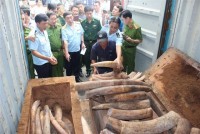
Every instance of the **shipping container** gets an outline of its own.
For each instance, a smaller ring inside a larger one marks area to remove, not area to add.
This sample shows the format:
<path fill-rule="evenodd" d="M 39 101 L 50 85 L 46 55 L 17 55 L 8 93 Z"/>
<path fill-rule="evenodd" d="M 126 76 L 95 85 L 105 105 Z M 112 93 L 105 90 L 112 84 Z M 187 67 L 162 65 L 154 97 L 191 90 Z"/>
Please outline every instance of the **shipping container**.
<path fill-rule="evenodd" d="M 25 53 L 25 49 L 23 37 L 23 31 L 21 23 L 20 11 L 19 10 L 18 1 L 6 0 L 1 0 L 0 5 L 0 14 L 1 18 L 0 21 L 0 133 L 11 134 L 15 133 L 20 118 L 21 108 L 23 102 L 25 89 L 26 89 L 27 82 L 29 78 L 27 69 L 27 65 Z"/>

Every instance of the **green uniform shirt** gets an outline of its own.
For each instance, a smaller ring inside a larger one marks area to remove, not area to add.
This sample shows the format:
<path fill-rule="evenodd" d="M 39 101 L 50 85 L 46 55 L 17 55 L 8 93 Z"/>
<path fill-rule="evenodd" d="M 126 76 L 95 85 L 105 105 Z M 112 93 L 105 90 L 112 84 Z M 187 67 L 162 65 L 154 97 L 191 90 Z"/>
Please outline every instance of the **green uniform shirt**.
<path fill-rule="evenodd" d="M 58 21 L 57 22 L 63 26 L 66 24 L 65 20 L 62 16 L 58 16 Z"/>
<path fill-rule="evenodd" d="M 126 25 L 124 29 L 124 34 L 128 36 L 133 39 L 143 40 L 142 39 L 141 27 L 135 23 L 133 21 L 132 26 L 133 24 L 133 28 L 131 29 Z M 135 47 L 139 44 L 133 43 L 135 44 L 125 41 L 124 39 L 123 45 L 126 47 L 131 47 L 131 46 Z"/>
<path fill-rule="evenodd" d="M 24 27 L 24 37 L 27 37 L 31 31 L 31 29 L 26 27 Z M 26 46 L 28 42 L 26 39 L 25 43 L 26 41 Z"/>
<path fill-rule="evenodd" d="M 87 19 L 83 20 L 81 23 L 82 26 L 84 30 L 84 40 L 88 41 L 91 40 L 91 41 L 93 40 L 97 40 L 97 34 L 101 29 L 101 25 L 99 20 L 93 18 L 93 19 L 90 24 Z"/>
<path fill-rule="evenodd" d="M 62 47 L 61 32 L 62 26 L 58 24 L 56 24 L 55 27 L 51 27 L 51 26 L 48 28 L 47 29 L 49 39 L 52 52 L 56 51 L 60 51 Z"/>

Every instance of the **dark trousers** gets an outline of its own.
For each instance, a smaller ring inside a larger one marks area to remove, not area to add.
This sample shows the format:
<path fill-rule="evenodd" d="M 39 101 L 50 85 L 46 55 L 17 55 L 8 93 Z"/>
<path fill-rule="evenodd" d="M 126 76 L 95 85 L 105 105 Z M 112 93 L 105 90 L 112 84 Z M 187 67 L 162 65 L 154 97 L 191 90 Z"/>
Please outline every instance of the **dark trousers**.
<path fill-rule="evenodd" d="M 83 56 L 84 60 L 84 63 L 86 67 L 86 72 L 89 73 L 91 72 L 91 62 L 90 58 L 92 46 L 96 43 L 96 40 L 92 41 L 85 41 L 86 49 L 87 47 L 85 55 Z"/>
<path fill-rule="evenodd" d="M 79 51 L 77 52 L 69 52 L 71 58 L 70 61 L 67 61 L 65 58 L 65 62 L 66 74 L 68 76 L 70 76 L 74 74 L 74 75 L 76 78 L 79 77 L 80 63 L 80 52 Z"/>
<path fill-rule="evenodd" d="M 50 63 L 46 63 L 42 65 L 34 65 L 34 69 L 35 68 L 38 75 L 38 78 L 45 78 L 52 77 L 52 65 Z"/>

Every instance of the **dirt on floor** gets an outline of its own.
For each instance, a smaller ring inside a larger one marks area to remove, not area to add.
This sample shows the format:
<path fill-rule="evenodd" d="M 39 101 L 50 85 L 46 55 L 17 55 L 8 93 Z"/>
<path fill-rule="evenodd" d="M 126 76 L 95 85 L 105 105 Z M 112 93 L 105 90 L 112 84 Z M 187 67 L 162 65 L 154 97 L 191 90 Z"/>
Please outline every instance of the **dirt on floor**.
<path fill-rule="evenodd" d="M 175 61 L 167 64 L 162 68 L 158 70 L 154 74 L 150 76 L 150 80 L 153 81 L 153 84 L 155 88 L 155 92 L 161 100 L 168 110 L 173 110 L 177 112 L 183 116 L 191 122 L 193 126 L 198 127 L 200 128 L 200 84 L 199 71 L 198 71 L 190 65 L 185 62 L 182 58 L 177 56 L 175 59 Z"/>

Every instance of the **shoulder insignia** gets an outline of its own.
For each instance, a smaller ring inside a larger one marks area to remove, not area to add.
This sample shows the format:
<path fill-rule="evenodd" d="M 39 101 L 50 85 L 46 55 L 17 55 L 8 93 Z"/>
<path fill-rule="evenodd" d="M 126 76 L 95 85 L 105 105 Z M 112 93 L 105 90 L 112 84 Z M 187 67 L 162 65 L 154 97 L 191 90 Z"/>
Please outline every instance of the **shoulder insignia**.
<path fill-rule="evenodd" d="M 134 28 L 136 29 L 140 28 L 140 26 L 134 23 Z"/>
<path fill-rule="evenodd" d="M 67 27 L 67 24 L 66 24 L 61 28 L 64 29 Z"/>

